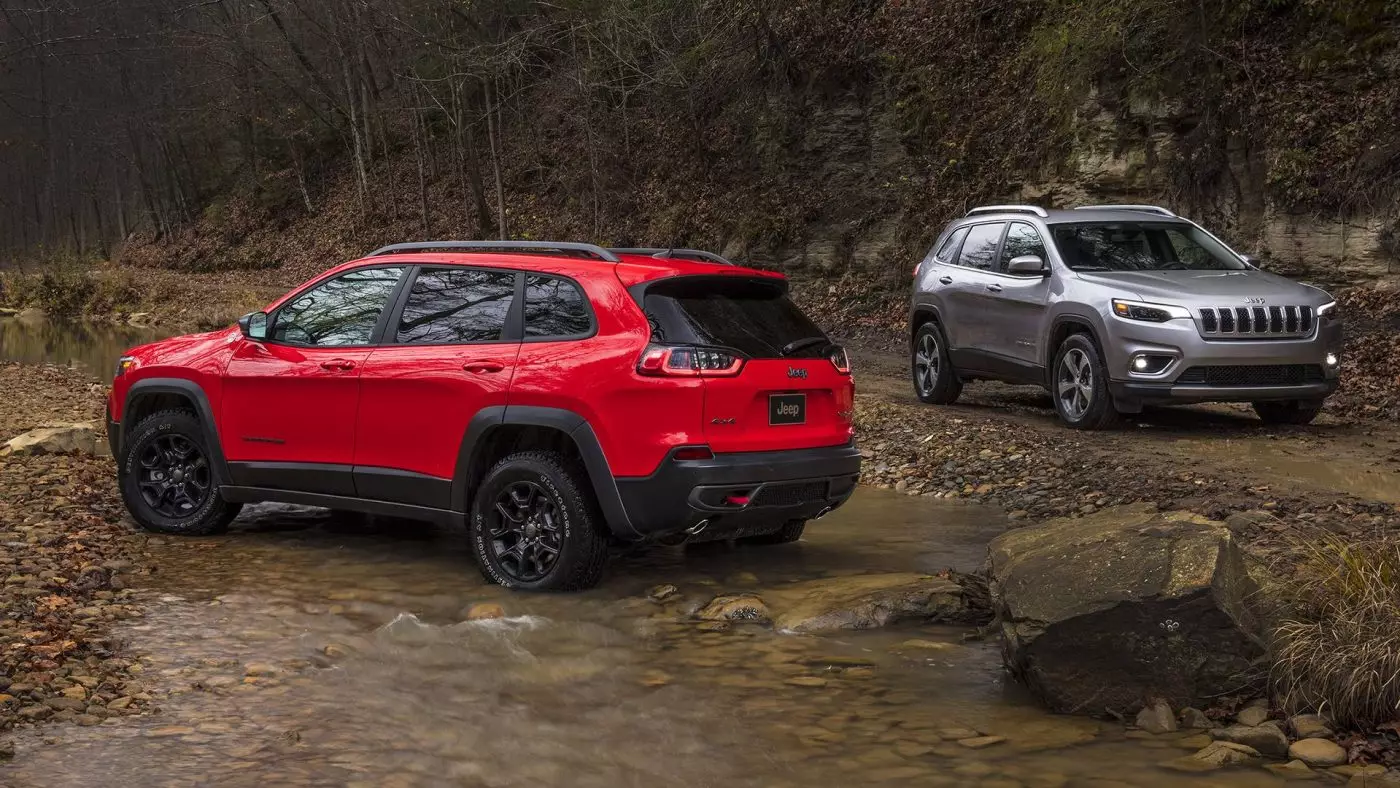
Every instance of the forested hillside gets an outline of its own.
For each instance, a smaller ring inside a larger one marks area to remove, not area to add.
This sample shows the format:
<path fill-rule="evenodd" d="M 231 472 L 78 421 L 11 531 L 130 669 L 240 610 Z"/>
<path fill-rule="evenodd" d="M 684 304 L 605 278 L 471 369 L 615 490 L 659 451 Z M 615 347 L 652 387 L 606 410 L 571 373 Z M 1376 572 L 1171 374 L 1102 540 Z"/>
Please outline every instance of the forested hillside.
<path fill-rule="evenodd" d="M 1400 164 L 1400 0 L 352 0 L 36 0 L 0 7 L 0 248 L 11 266 L 57 259 L 116 257 L 126 263 L 200 270 L 279 267 L 290 279 L 387 241 L 429 237 L 578 238 L 625 244 L 693 244 L 793 270 L 830 274 L 852 271 L 895 284 L 944 221 L 978 201 L 1021 199 L 1059 206 L 1089 199 L 1157 200 L 1215 225 L 1241 247 L 1333 278 L 1373 279 L 1399 270 Z"/>

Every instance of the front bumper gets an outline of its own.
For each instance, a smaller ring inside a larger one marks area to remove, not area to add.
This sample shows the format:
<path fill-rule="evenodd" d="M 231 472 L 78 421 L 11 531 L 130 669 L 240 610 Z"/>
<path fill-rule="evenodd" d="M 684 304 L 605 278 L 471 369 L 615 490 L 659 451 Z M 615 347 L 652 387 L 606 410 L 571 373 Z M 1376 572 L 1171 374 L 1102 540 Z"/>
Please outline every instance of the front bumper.
<path fill-rule="evenodd" d="M 1205 402 L 1242 402 L 1293 400 L 1323 400 L 1337 389 L 1339 381 L 1334 378 L 1328 381 L 1295 385 L 1265 386 L 1224 386 L 1166 383 L 1145 383 L 1113 381 L 1109 383 L 1110 392 L 1117 402 L 1170 402 L 1182 404 Z"/>
<path fill-rule="evenodd" d="M 1202 338 L 1194 320 L 1175 320 L 1159 324 L 1108 318 L 1108 338 L 1104 345 L 1110 391 L 1122 410 L 1146 402 L 1181 404 L 1220 401 L 1322 400 L 1332 394 L 1339 386 L 1338 367 L 1326 364 L 1328 354 L 1341 354 L 1343 341 L 1343 326 L 1334 319 L 1320 322 L 1311 336 L 1294 339 L 1224 340 Z M 1189 378 L 1190 372 L 1222 367 L 1239 370 L 1254 367 L 1290 367 L 1316 370 L 1284 383 L 1272 379 L 1267 386 L 1247 375 L 1221 383 L 1205 383 L 1203 377 Z M 1137 374 L 1129 365 L 1138 354 L 1172 360 L 1158 374 Z"/>
<path fill-rule="evenodd" d="M 107 437 L 111 451 L 111 455 L 114 459 L 118 458 L 118 449 L 121 437 L 121 424 L 112 419 L 112 411 L 110 397 L 106 406 L 106 417 Z"/>
<path fill-rule="evenodd" d="M 706 534 L 759 532 L 792 519 L 811 519 L 843 504 L 854 491 L 859 478 L 861 456 L 853 442 L 842 446 L 768 452 L 719 454 L 708 460 L 676 460 L 669 456 L 650 477 L 616 479 L 621 500 L 633 529 L 644 536 L 663 536 L 690 529 L 707 520 Z"/>

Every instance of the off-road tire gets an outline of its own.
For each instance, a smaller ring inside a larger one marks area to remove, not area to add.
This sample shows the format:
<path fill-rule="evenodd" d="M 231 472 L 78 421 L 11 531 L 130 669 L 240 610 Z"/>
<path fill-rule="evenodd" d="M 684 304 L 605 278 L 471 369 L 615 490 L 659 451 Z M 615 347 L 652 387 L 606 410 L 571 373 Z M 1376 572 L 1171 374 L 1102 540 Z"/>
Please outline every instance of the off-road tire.
<path fill-rule="evenodd" d="M 744 545 L 776 545 L 793 543 L 799 541 L 805 531 L 806 520 L 796 519 L 786 522 L 778 529 L 770 533 L 741 538 L 738 542 Z"/>
<path fill-rule="evenodd" d="M 141 420 L 126 435 L 118 462 L 119 489 L 127 510 L 139 526 L 148 531 L 164 534 L 188 536 L 206 536 L 224 532 L 242 509 L 242 504 L 227 502 L 220 496 L 218 486 L 220 482 L 211 463 L 209 470 L 210 491 L 197 508 L 178 517 L 167 516 L 155 511 L 141 494 L 139 477 L 141 455 L 156 441 L 169 436 L 177 436 L 194 445 L 208 464 L 212 455 L 201 423 L 194 413 L 185 410 L 173 409 L 154 413 Z"/>
<path fill-rule="evenodd" d="M 1050 376 L 1051 394 L 1055 409 L 1062 423 L 1073 429 L 1091 431 L 1112 428 L 1120 420 L 1108 384 L 1108 377 L 1101 353 L 1092 338 L 1084 333 L 1075 333 L 1067 337 L 1057 349 Z M 1061 378 L 1066 360 L 1072 357 L 1087 362 L 1088 375 L 1087 406 L 1078 413 L 1066 402 L 1061 392 L 1062 382 Z"/>
<path fill-rule="evenodd" d="M 1276 425 L 1307 425 L 1314 421 L 1321 410 L 1321 404 L 1300 400 L 1283 401 L 1255 402 L 1253 408 L 1260 419 L 1267 424 Z"/>
<path fill-rule="evenodd" d="M 916 335 L 911 353 L 911 375 L 915 393 L 918 399 L 927 404 L 947 405 L 955 403 L 962 391 L 962 382 L 952 364 L 947 341 L 941 326 L 934 320 L 921 325 Z M 932 386 L 928 386 L 926 380 L 921 380 L 920 354 L 927 354 L 931 349 L 938 363 L 937 369 L 933 375 Z"/>
<path fill-rule="evenodd" d="M 609 555 L 609 541 L 601 531 L 602 519 L 583 470 L 576 462 L 555 451 L 534 450 L 510 454 L 489 470 L 474 497 L 469 528 L 469 539 L 480 570 L 487 580 L 507 588 L 536 591 L 570 591 L 591 588 L 599 582 Z M 497 517 L 496 506 L 499 496 L 511 485 L 521 481 L 534 483 L 551 498 L 558 516 L 559 542 L 558 555 L 542 578 L 531 580 L 518 579 L 497 556 L 490 530 Z"/>

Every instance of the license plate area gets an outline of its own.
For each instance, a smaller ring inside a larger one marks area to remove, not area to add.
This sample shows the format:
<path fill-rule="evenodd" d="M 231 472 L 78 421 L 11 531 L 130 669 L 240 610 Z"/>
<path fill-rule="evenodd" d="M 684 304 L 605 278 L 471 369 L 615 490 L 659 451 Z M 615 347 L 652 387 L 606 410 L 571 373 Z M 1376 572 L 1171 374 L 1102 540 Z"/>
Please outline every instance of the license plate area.
<path fill-rule="evenodd" d="M 769 396 L 769 408 L 770 426 L 800 425 L 805 423 L 807 406 L 806 394 L 774 394 Z"/>

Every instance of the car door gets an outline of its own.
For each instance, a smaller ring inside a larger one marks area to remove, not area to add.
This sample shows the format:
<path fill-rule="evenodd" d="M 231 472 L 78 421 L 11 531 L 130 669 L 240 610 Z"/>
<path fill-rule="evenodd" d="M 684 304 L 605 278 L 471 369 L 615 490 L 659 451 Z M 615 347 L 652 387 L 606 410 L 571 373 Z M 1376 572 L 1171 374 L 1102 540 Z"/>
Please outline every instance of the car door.
<path fill-rule="evenodd" d="M 359 377 L 372 347 L 382 333 L 385 313 L 405 271 L 404 266 L 381 266 L 356 269 L 327 279 L 288 299 L 269 316 L 267 339 L 239 338 L 225 370 L 221 408 L 224 447 L 233 484 L 336 495 L 354 495 L 350 470 L 354 454 L 356 414 L 359 402 Z"/>
<path fill-rule="evenodd" d="M 1040 345 L 1046 339 L 1044 325 L 1051 285 L 1051 277 L 1039 275 L 1010 275 L 1008 271 L 1009 260 L 1026 255 L 1037 255 L 1049 267 L 1048 256 L 1043 242 L 1035 227 L 1025 222 L 1011 222 L 1003 240 L 994 279 L 987 287 L 987 305 L 984 311 L 997 329 L 988 333 L 989 350 L 1005 358 L 1029 365 L 1040 365 Z"/>
<path fill-rule="evenodd" d="M 997 260 L 997 252 L 1006 223 L 999 221 L 970 226 L 955 265 L 946 267 L 941 276 L 949 313 L 945 320 L 945 331 L 952 348 L 957 351 L 954 361 L 955 366 L 968 369 L 982 369 L 980 358 L 996 340 L 994 323 L 987 313 L 989 288 L 997 279 L 992 272 Z"/>
<path fill-rule="evenodd" d="M 354 457 L 356 487 L 359 497 L 443 509 L 450 508 L 451 484 L 468 424 L 483 409 L 505 405 L 520 346 L 517 309 L 520 274 L 512 270 L 424 265 L 417 269 L 390 320 L 384 343 L 373 350 L 363 368 Z"/>

